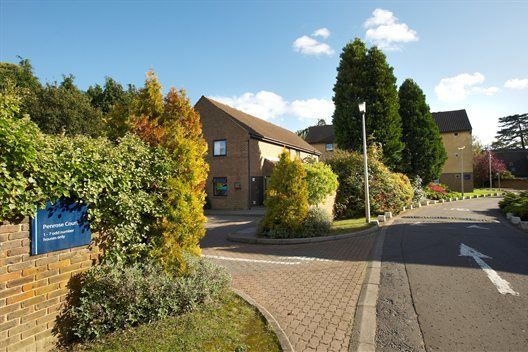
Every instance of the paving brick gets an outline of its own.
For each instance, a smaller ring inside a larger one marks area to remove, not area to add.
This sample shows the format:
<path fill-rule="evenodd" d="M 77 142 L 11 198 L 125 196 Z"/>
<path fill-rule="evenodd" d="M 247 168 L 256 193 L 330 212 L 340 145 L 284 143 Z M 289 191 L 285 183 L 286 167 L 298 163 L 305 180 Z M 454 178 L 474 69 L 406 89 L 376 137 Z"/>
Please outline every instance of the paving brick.
<path fill-rule="evenodd" d="M 283 328 L 296 351 L 316 350 L 321 351 L 348 351 L 352 323 L 368 260 L 375 241 L 375 235 L 371 235 L 332 242 L 300 245 L 276 246 L 233 244 L 225 240 L 214 231 L 208 230 L 206 237 L 202 241 L 203 254 L 211 255 L 280 262 L 295 261 L 295 257 L 303 257 L 299 264 L 294 265 L 268 264 L 264 262 L 246 262 L 210 259 L 228 268 L 232 276 L 232 285 L 250 296 L 271 313 Z"/>

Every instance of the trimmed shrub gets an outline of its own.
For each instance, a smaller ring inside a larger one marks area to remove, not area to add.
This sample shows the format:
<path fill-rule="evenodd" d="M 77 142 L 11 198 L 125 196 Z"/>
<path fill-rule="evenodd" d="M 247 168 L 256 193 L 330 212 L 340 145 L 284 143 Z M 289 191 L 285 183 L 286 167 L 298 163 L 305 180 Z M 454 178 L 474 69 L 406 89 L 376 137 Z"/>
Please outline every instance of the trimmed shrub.
<path fill-rule="evenodd" d="M 187 275 L 173 278 L 158 264 L 112 265 L 103 265 L 90 268 L 87 272 L 77 275 L 71 283 L 66 306 L 59 317 L 54 331 L 60 334 L 63 343 L 79 340 L 84 341 L 95 339 L 108 333 L 129 328 L 143 323 L 147 323 L 170 316 L 180 314 L 194 309 L 200 304 L 217 298 L 229 286 L 229 277 L 225 269 L 192 256 L 185 257 L 188 266 Z"/>
<path fill-rule="evenodd" d="M 504 213 L 512 213 L 520 217 L 524 221 L 528 221 L 528 191 L 525 191 L 518 194 L 510 193 L 511 192 L 506 193 L 503 199 L 499 202 L 499 206 Z"/>
<path fill-rule="evenodd" d="M 316 205 L 322 202 L 328 196 L 334 193 L 338 186 L 337 176 L 327 164 L 320 162 L 312 162 L 303 164 L 306 174 L 306 178 L 308 185 L 308 199 L 309 205 Z"/>
<path fill-rule="evenodd" d="M 369 160 L 368 164 L 371 207 L 371 213 L 376 214 L 383 213 L 389 211 L 395 214 L 399 213 L 403 206 L 407 206 L 411 203 L 413 196 L 413 190 L 409 180 L 405 175 L 391 172 L 380 160 L 380 150 L 374 146 L 369 149 Z M 361 154 L 354 152 L 336 150 L 333 157 L 326 161 L 338 176 L 339 185 L 337 191 L 334 211 L 337 218 L 350 218 L 360 216 L 364 214 L 364 181 L 363 158 Z"/>
<path fill-rule="evenodd" d="M 308 214 L 308 186 L 306 178 L 306 172 L 300 160 L 297 159 L 291 160 L 287 150 L 282 151 L 279 162 L 275 166 L 269 184 L 265 200 L 266 212 L 263 220 L 261 224 L 261 232 L 270 237 L 295 237 L 302 228 L 302 226 Z"/>
<path fill-rule="evenodd" d="M 317 207 L 313 207 L 309 209 L 307 217 L 303 224 L 302 232 L 300 237 L 314 237 L 323 236 L 328 233 L 332 225 L 333 218 L 323 209 Z"/>

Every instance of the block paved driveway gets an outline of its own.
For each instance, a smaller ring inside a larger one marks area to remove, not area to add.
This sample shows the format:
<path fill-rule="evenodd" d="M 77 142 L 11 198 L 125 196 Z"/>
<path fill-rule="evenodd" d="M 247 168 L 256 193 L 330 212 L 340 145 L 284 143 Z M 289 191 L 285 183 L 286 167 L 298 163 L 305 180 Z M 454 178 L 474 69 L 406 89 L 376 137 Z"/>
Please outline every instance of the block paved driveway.
<path fill-rule="evenodd" d="M 234 243 L 227 240 L 226 235 L 230 232 L 255 225 L 258 218 L 226 216 L 209 216 L 206 236 L 201 243 L 204 257 L 227 268 L 232 276 L 232 285 L 250 296 L 273 315 L 287 335 L 295 351 L 348 351 L 351 332 L 357 302 L 366 271 L 367 263 L 375 241 L 375 233 L 361 237 L 321 243 L 294 245 L 261 245 Z"/>

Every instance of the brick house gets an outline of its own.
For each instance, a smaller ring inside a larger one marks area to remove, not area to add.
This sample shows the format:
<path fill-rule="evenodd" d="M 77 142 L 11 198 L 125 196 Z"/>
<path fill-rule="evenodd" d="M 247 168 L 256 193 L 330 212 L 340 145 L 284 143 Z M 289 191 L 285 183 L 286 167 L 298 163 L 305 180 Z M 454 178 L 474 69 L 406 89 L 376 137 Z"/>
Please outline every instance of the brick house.
<path fill-rule="evenodd" d="M 462 110 L 439 112 L 433 112 L 432 115 L 439 129 L 447 155 L 447 159 L 442 171 L 440 178 L 440 183 L 447 185 L 450 189 L 461 192 L 461 156 L 463 159 L 464 191 L 471 192 L 474 186 L 473 175 L 472 129 L 467 113 L 463 108 Z M 464 147 L 463 151 L 458 149 Z"/>
<path fill-rule="evenodd" d="M 316 126 L 312 126 L 307 128 L 304 138 L 307 143 L 308 143 L 318 150 L 321 154 L 321 159 L 325 160 L 332 157 L 333 151 L 338 148 L 334 140 L 334 129 L 333 125 L 320 125 Z"/>
<path fill-rule="evenodd" d="M 473 190 L 473 164 L 472 141 L 472 127 L 467 114 L 465 110 L 458 110 L 454 111 L 449 111 L 432 113 L 434 120 L 439 128 L 443 143 L 447 153 L 448 158 L 445 164 L 439 181 L 455 191 L 461 191 L 461 186 L 460 176 L 461 170 L 461 153 L 463 153 L 464 165 L 464 190 L 470 192 Z M 312 126 L 306 129 L 304 137 L 308 143 L 321 152 L 321 159 L 325 160 L 331 157 L 332 153 L 338 147 L 335 142 L 334 131 L 333 125 L 325 125 L 321 126 Z M 458 150 L 459 147 L 466 147 L 462 150 Z"/>
<path fill-rule="evenodd" d="M 248 114 L 206 97 L 202 96 L 196 104 L 195 109 L 199 112 L 202 124 L 203 133 L 208 145 L 208 151 L 207 159 L 210 169 L 206 185 L 206 191 L 210 205 L 212 209 L 246 209 L 263 204 L 267 181 L 280 154 L 284 148 L 289 152 L 292 158 L 297 157 L 303 160 L 307 158 L 314 158 L 318 160 L 320 154 L 317 150 L 294 133 L 257 117 Z"/>

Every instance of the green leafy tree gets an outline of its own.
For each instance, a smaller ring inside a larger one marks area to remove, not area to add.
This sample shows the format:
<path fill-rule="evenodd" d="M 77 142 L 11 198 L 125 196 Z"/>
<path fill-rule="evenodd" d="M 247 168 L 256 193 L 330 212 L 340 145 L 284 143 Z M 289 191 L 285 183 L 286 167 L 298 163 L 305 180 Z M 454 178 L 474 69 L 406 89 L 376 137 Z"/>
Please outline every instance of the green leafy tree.
<path fill-rule="evenodd" d="M 100 111 L 92 106 L 88 97 L 74 85 L 74 77 L 70 75 L 64 77 L 63 81 L 59 84 L 47 84 L 38 94 L 36 99 L 30 102 L 27 111 L 43 132 L 49 134 L 58 134 L 75 135 L 80 134 L 95 137 L 101 136 L 104 132 L 103 127 L 102 115 Z"/>
<path fill-rule="evenodd" d="M 127 95 L 131 91 L 126 91 L 123 86 L 110 77 L 106 77 L 105 80 L 104 88 L 97 84 L 94 86 L 90 86 L 86 92 L 86 94 L 90 97 L 91 103 L 94 107 L 99 109 L 105 114 L 111 111 L 112 108 L 117 104 L 122 104 L 126 103 L 127 99 Z"/>
<path fill-rule="evenodd" d="M 16 116 L 20 117 L 28 113 L 28 107 L 36 98 L 39 93 L 42 89 L 42 87 L 37 77 L 33 73 L 33 68 L 29 60 L 20 58 L 19 65 L 5 62 L 0 62 L 0 90 L 7 89 L 7 85 L 12 85 L 16 88 L 21 101 L 18 112 Z"/>
<path fill-rule="evenodd" d="M 426 183 L 438 178 L 441 172 L 447 156 L 440 134 L 439 130 L 431 115 L 429 107 L 426 102 L 426 98 L 423 92 L 418 85 L 412 79 L 406 79 L 400 88 L 399 93 L 399 101 L 400 105 L 399 112 L 402 123 L 402 140 L 405 146 L 402 155 L 402 161 L 400 170 L 410 177 L 418 176 Z"/>
<path fill-rule="evenodd" d="M 308 185 L 306 178 L 306 172 L 300 160 L 296 158 L 292 161 L 286 149 L 280 155 L 279 161 L 275 166 L 269 183 L 265 201 L 266 208 L 266 212 L 263 220 L 261 226 L 264 233 L 271 237 L 293 237 L 302 230 L 302 226 L 308 215 L 309 200 Z"/>
<path fill-rule="evenodd" d="M 492 145 L 493 148 L 519 148 L 526 149 L 526 145 L 528 136 L 527 125 L 528 127 L 528 112 L 523 114 L 519 114 L 511 115 L 499 118 L 499 124 L 500 128 L 495 138 L 496 138 Z"/>
<path fill-rule="evenodd" d="M 98 84 L 89 87 L 86 93 L 90 100 L 92 105 L 103 113 L 103 118 L 107 137 L 111 140 L 115 141 L 123 137 L 126 133 L 130 131 L 132 125 L 130 118 L 133 113 L 133 104 L 137 96 L 137 90 L 134 85 L 129 85 L 126 91 L 123 86 L 110 77 L 106 77 L 104 86 L 103 87 Z"/>
<path fill-rule="evenodd" d="M 335 111 L 333 117 L 336 141 L 341 149 L 359 151 L 362 147 L 362 131 L 361 114 L 358 108 L 358 104 L 364 101 L 367 103 L 366 126 L 369 144 L 378 143 L 383 146 L 383 161 L 389 166 L 394 169 L 400 165 L 403 146 L 401 139 L 401 122 L 398 110 L 398 96 L 395 77 L 393 73 L 393 68 L 388 65 L 385 55 L 376 46 L 368 49 L 360 39 L 356 38 L 353 42 L 347 44 L 343 50 L 334 87 L 334 97 Z"/>

